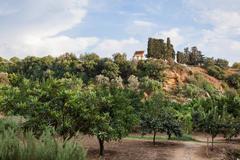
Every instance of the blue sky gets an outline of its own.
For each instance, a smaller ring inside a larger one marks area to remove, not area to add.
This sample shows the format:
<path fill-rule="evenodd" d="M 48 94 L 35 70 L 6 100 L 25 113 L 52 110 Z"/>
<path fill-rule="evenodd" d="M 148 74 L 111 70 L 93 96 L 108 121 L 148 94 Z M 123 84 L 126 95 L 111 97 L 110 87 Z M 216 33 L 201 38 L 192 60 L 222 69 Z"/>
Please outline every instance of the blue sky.
<path fill-rule="evenodd" d="M 72 52 L 76 54 L 95 52 L 104 57 L 109 57 L 116 52 L 125 52 L 130 59 L 135 50 L 146 50 L 148 37 L 163 38 L 170 37 L 174 45 L 176 50 L 181 50 L 185 47 L 197 46 L 206 56 L 213 57 L 226 58 L 232 62 L 240 60 L 240 0 L 130 0 L 43 0 L 39 1 L 35 0 L 0 0 L 0 56 L 7 58 L 17 56 L 22 58 L 29 55 L 42 56 L 50 55 L 57 56 L 66 52 Z"/>

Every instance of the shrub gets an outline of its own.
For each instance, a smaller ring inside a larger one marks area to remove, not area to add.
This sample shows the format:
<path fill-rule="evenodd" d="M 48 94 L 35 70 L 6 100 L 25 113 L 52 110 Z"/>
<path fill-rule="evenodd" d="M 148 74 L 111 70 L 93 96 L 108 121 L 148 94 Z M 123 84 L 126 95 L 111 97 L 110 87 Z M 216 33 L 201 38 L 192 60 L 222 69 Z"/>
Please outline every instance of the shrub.
<path fill-rule="evenodd" d="M 143 77 L 140 82 L 140 88 L 145 92 L 148 94 L 151 94 L 153 92 L 161 91 L 162 87 L 162 83 L 156 80 L 151 79 L 148 77 Z"/>
<path fill-rule="evenodd" d="M 25 120 L 23 117 L 19 116 L 11 116 L 1 119 L 0 120 L 0 133 L 2 133 L 6 130 L 10 129 L 15 131 L 19 131 L 21 128 L 22 123 L 26 121 Z"/>
<path fill-rule="evenodd" d="M 223 69 L 218 66 L 214 65 L 215 66 L 211 66 L 207 68 L 208 74 L 220 80 L 224 79 L 224 71 L 222 70 Z"/>
<path fill-rule="evenodd" d="M 233 64 L 232 67 L 232 68 L 236 69 L 240 69 L 240 63 L 237 63 L 237 62 Z"/>
<path fill-rule="evenodd" d="M 185 84 L 187 85 L 183 86 L 184 87 L 180 89 L 181 94 L 182 94 L 186 97 L 192 98 L 196 98 L 200 97 L 205 96 L 205 94 L 204 90 L 193 84 Z"/>
<path fill-rule="evenodd" d="M 234 74 L 232 75 L 227 78 L 227 82 L 230 86 L 235 88 L 238 89 L 240 88 L 240 74 Z"/>
<path fill-rule="evenodd" d="M 142 61 L 139 62 L 137 67 L 138 69 L 138 76 L 142 78 L 143 77 L 148 77 L 152 79 L 157 80 L 161 82 L 164 81 L 165 73 L 164 75 L 164 70 L 165 70 L 167 66 L 165 62 L 163 60 L 157 59 L 159 60 L 153 59 L 149 59 L 145 61 L 140 62 Z"/>
<path fill-rule="evenodd" d="M 216 61 L 215 59 L 215 64 L 220 67 L 224 69 L 224 68 L 228 68 L 229 64 L 229 62 L 227 60 L 223 59 L 217 59 Z"/>
<path fill-rule="evenodd" d="M 206 69 L 207 68 L 211 66 L 214 66 L 215 65 L 215 61 L 214 58 L 210 58 L 206 57 L 208 58 L 204 58 L 203 65 Z"/>
<path fill-rule="evenodd" d="M 60 142 L 53 137 L 50 132 L 51 131 L 45 131 L 39 139 L 35 138 L 35 137 L 32 132 L 27 132 L 26 134 L 22 134 L 22 133 L 18 135 L 14 130 L 8 129 L 3 132 L 0 136 L 0 160 L 70 160 L 68 159 L 75 160 L 85 160 L 85 152 L 83 148 L 77 144 L 70 141 Z"/>

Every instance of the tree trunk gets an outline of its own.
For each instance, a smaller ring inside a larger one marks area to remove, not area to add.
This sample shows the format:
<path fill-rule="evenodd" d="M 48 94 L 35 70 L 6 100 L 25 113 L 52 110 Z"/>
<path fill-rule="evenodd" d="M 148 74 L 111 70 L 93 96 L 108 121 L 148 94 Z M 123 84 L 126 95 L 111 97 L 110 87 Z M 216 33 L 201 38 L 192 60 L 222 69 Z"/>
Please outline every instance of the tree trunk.
<path fill-rule="evenodd" d="M 154 146 L 156 143 L 155 144 L 156 134 L 156 130 L 155 132 L 154 130 L 153 141 Z"/>
<path fill-rule="evenodd" d="M 172 139 L 171 138 L 171 133 L 168 133 L 168 140 Z"/>
<path fill-rule="evenodd" d="M 207 135 L 207 145 L 206 152 L 208 158 L 209 156 L 209 137 Z"/>
<path fill-rule="evenodd" d="M 213 150 L 214 146 L 214 137 L 212 135 L 212 143 L 211 150 Z"/>
<path fill-rule="evenodd" d="M 66 140 L 67 136 L 66 138 L 65 131 L 65 119 L 64 108 L 64 104 L 62 107 L 62 124 L 61 135 L 63 136 L 63 140 Z"/>
<path fill-rule="evenodd" d="M 98 137 L 99 145 L 99 155 L 102 157 L 104 157 L 104 140 Z"/>

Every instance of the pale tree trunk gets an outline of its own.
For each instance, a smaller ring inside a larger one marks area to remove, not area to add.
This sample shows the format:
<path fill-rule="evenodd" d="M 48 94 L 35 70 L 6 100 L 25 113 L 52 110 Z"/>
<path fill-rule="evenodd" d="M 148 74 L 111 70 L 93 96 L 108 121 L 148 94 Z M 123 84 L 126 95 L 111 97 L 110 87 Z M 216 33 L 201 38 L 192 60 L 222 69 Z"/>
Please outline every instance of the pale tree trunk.
<path fill-rule="evenodd" d="M 214 148 L 214 137 L 212 135 L 212 143 L 211 150 L 215 149 Z"/>

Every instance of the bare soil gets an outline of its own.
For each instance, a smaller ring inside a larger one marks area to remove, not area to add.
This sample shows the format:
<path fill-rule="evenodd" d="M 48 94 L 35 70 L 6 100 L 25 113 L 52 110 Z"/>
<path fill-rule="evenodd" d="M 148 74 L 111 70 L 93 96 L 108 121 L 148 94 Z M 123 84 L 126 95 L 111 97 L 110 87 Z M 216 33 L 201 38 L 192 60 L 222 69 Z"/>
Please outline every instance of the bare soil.
<path fill-rule="evenodd" d="M 105 160 L 222 160 L 224 151 L 227 148 L 240 147 L 239 144 L 227 143 L 216 143 L 213 151 L 209 151 L 207 155 L 206 143 L 202 142 L 198 142 L 168 141 L 158 141 L 154 147 L 151 140 L 135 140 L 125 139 L 119 142 L 115 142 L 105 143 Z M 87 150 L 88 150 L 87 155 L 87 160 L 99 160 L 98 151 L 98 144 L 96 139 L 92 137 L 84 137 L 81 141 Z M 201 140 L 204 140 L 204 137 L 201 137 Z"/>
<path fill-rule="evenodd" d="M 190 67 L 193 73 L 198 73 L 202 75 L 208 82 L 214 86 L 216 86 L 214 87 L 220 90 L 223 90 L 222 85 L 222 81 L 219 80 L 214 77 L 209 75 L 205 69 L 200 67 Z"/>

